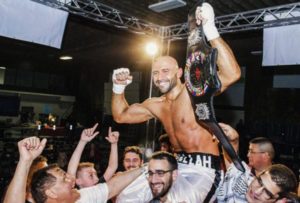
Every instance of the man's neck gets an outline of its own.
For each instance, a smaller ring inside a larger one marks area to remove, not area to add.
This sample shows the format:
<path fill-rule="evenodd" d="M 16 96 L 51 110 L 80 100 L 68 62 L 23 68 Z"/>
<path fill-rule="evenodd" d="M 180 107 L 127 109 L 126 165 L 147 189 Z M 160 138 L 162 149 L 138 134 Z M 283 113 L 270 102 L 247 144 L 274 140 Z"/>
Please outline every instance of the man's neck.
<path fill-rule="evenodd" d="M 160 198 L 160 203 L 165 203 L 167 200 L 167 195 L 165 195 L 165 196 Z"/>
<path fill-rule="evenodd" d="M 183 90 L 185 86 L 185 85 L 180 82 L 171 90 L 171 91 L 166 94 L 165 95 L 167 100 L 172 101 L 174 100 L 180 95 Z"/>
<path fill-rule="evenodd" d="M 273 164 L 266 164 L 266 165 L 261 167 L 257 169 L 255 169 L 255 173 L 257 173 L 254 175 L 258 176 L 259 175 L 264 171 L 270 166 Z"/>
<path fill-rule="evenodd" d="M 48 198 L 45 203 L 76 203 L 74 202 L 69 202 L 71 201 L 68 202 L 55 199 L 50 199 Z"/>

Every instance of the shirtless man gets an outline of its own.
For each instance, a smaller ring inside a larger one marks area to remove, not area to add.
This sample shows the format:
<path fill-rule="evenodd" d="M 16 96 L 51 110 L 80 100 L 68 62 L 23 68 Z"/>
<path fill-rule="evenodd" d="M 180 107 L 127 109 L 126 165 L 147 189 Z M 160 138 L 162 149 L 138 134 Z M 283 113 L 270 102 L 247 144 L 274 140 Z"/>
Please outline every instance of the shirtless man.
<path fill-rule="evenodd" d="M 195 173 L 199 172 L 199 177 L 193 178 L 189 180 L 201 194 L 196 194 L 196 202 L 208 202 L 215 190 L 213 187 L 217 185 L 216 178 L 216 171 L 220 169 L 218 164 L 219 156 L 218 143 L 212 137 L 211 133 L 196 121 L 188 92 L 185 86 L 180 80 L 183 74 L 183 70 L 179 68 L 176 60 L 168 55 L 156 58 L 152 66 L 152 73 L 154 85 L 164 94 L 160 97 L 150 98 L 141 103 L 128 105 L 124 93 L 125 88 L 132 80 L 129 70 L 125 68 L 114 70 L 113 78 L 112 113 L 115 121 L 119 123 L 140 123 L 153 118 L 159 119 L 162 123 L 169 137 L 175 153 L 177 153 L 179 165 L 179 171 L 182 175 L 182 169 L 187 168 L 191 165 L 199 165 L 203 172 L 198 168 Z M 208 3 L 204 3 L 202 7 L 198 7 L 196 13 L 196 17 L 198 25 L 202 20 L 204 33 L 213 48 L 217 48 L 218 52 L 217 64 L 219 68 L 218 76 L 222 84 L 221 93 L 240 78 L 240 68 L 230 48 L 220 36 L 215 26 L 213 9 Z M 207 169 L 213 169 L 208 172 Z"/>

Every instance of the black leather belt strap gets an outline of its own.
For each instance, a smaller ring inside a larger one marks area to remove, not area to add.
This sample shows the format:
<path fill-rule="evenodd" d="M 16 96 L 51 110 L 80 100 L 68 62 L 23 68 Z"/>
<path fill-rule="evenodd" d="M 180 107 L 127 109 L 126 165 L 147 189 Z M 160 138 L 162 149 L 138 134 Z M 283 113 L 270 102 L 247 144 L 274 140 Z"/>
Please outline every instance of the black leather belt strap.
<path fill-rule="evenodd" d="M 231 159 L 239 170 L 244 172 L 245 170 L 239 158 L 228 139 L 216 120 L 213 105 L 213 99 L 216 93 L 220 91 L 221 85 L 217 72 L 216 62 L 217 58 L 217 49 L 211 48 L 206 42 L 202 27 L 196 25 L 195 15 L 195 11 L 191 11 L 188 20 L 190 33 L 188 38 L 187 59 L 184 73 L 185 77 L 186 86 L 190 96 L 197 122 L 208 129 L 212 134 L 216 136 Z"/>

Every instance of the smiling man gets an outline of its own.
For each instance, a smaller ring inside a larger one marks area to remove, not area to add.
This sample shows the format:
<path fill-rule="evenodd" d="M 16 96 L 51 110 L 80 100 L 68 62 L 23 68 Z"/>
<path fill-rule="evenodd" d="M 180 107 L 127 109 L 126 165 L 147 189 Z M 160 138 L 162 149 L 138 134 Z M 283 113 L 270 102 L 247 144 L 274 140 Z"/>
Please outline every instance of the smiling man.
<path fill-rule="evenodd" d="M 124 168 L 126 171 L 137 168 L 142 166 L 143 162 L 141 149 L 137 146 L 129 146 L 125 148 L 123 155 L 123 164 Z"/>
<path fill-rule="evenodd" d="M 274 202 L 283 198 L 287 197 L 290 192 L 296 192 L 297 186 L 297 181 L 296 177 L 292 171 L 287 167 L 280 164 L 276 164 L 271 166 L 259 176 L 254 178 L 254 179 L 248 188 L 247 195 L 246 193 L 246 198 L 249 203 L 269 203 Z"/>
<path fill-rule="evenodd" d="M 167 195 L 173 183 L 176 179 L 178 174 L 178 166 L 177 162 L 175 158 L 172 154 L 165 152 L 160 152 L 153 154 L 149 162 L 148 169 L 148 181 L 154 198 L 151 202 L 151 203 L 158 202 L 166 202 L 167 198 Z"/>
<path fill-rule="evenodd" d="M 109 126 L 108 135 L 105 139 L 111 144 L 111 150 L 110 152 L 108 166 L 105 171 L 102 177 L 98 178 L 97 172 L 94 166 L 94 163 L 88 162 L 83 162 L 79 163 L 84 149 L 86 145 L 94 139 L 99 133 L 96 129 L 99 123 L 96 123 L 92 128 L 84 129 L 81 134 L 81 136 L 76 148 L 73 153 L 69 163 L 67 172 L 73 176 L 76 176 L 76 185 L 80 188 L 84 188 L 96 185 L 98 183 L 102 183 L 108 181 L 114 174 L 117 169 L 118 165 L 118 147 L 117 145 L 119 137 L 119 131 L 113 131 Z"/>
<path fill-rule="evenodd" d="M 107 200 L 116 195 L 138 176 L 145 169 L 140 168 L 119 174 L 115 176 L 106 183 L 101 183 L 94 186 L 85 188 L 78 190 L 75 187 L 75 177 L 67 173 L 56 165 L 51 165 L 47 167 L 36 172 L 33 177 L 32 184 L 32 188 L 33 197 L 36 203 L 91 203 L 99 203 L 109 201 Z"/>
<path fill-rule="evenodd" d="M 50 165 L 34 173 L 31 184 L 31 190 L 33 198 L 36 203 L 103 203 L 112 197 L 118 194 L 136 178 L 144 172 L 146 168 L 142 167 L 116 175 L 105 183 L 101 183 L 94 186 L 78 190 L 75 187 L 75 177 L 67 173 L 56 165 Z M 18 146 L 20 154 L 20 158 L 13 178 L 9 186 L 4 199 L 4 203 L 25 203 L 26 182 L 30 166 L 34 159 L 41 154 L 46 144 L 46 139 L 41 140 L 36 137 L 29 137 L 18 142 Z"/>
<path fill-rule="evenodd" d="M 189 192 L 190 196 L 198 197 L 192 202 L 213 202 L 215 198 L 214 193 L 218 184 L 221 175 L 220 168 L 220 155 L 218 143 L 213 137 L 211 132 L 203 125 L 199 124 L 195 116 L 190 96 L 185 84 L 180 81 L 184 71 L 179 66 L 177 61 L 172 56 L 162 56 L 155 59 L 152 64 L 152 76 L 154 85 L 160 90 L 163 96 L 150 98 L 141 103 L 137 103 L 129 105 L 124 94 L 127 85 L 131 83 L 133 79 L 128 68 L 115 69 L 112 78 L 113 83 L 112 106 L 112 114 L 115 121 L 119 123 L 126 123 L 131 124 L 144 122 L 153 118 L 157 119 L 162 123 L 164 128 L 170 139 L 175 154 L 177 154 L 180 172 L 192 186 Z M 231 49 L 228 45 L 220 36 L 215 25 L 214 12 L 212 7 L 207 3 L 203 3 L 202 7 L 198 7 L 195 14 L 197 23 L 203 23 L 203 27 L 204 33 L 212 47 L 218 49 L 218 56 L 216 62 L 218 66 L 218 77 L 221 83 L 221 86 L 218 93 L 221 93 L 240 78 L 241 73 L 240 68 Z M 141 201 L 146 195 L 139 193 L 140 199 L 136 200 L 137 193 L 130 194 L 131 188 L 129 188 L 123 198 L 118 202 L 149 202 L 149 200 Z M 144 193 L 152 193 L 145 188 Z M 135 200 L 130 200 L 131 196 Z M 177 203 L 177 200 L 172 201 Z"/>

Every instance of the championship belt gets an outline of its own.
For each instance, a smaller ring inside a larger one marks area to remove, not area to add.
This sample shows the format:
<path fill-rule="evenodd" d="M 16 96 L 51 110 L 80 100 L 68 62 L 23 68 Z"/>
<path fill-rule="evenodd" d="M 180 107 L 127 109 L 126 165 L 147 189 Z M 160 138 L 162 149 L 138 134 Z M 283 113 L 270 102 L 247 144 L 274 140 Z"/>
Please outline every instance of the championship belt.
<path fill-rule="evenodd" d="M 213 99 L 217 92 L 219 92 L 221 88 L 221 83 L 218 77 L 216 65 L 217 55 L 217 49 L 210 47 L 206 42 L 202 27 L 196 25 L 195 12 L 196 8 L 199 4 L 192 9 L 189 15 L 188 20 L 189 31 L 186 64 L 184 74 L 186 87 L 189 93 L 197 122 L 202 126 L 203 126 L 215 135 L 235 165 L 237 169 L 243 172 L 246 171 L 240 159 L 233 148 L 227 137 L 219 125 L 216 119 L 213 104 Z"/>

